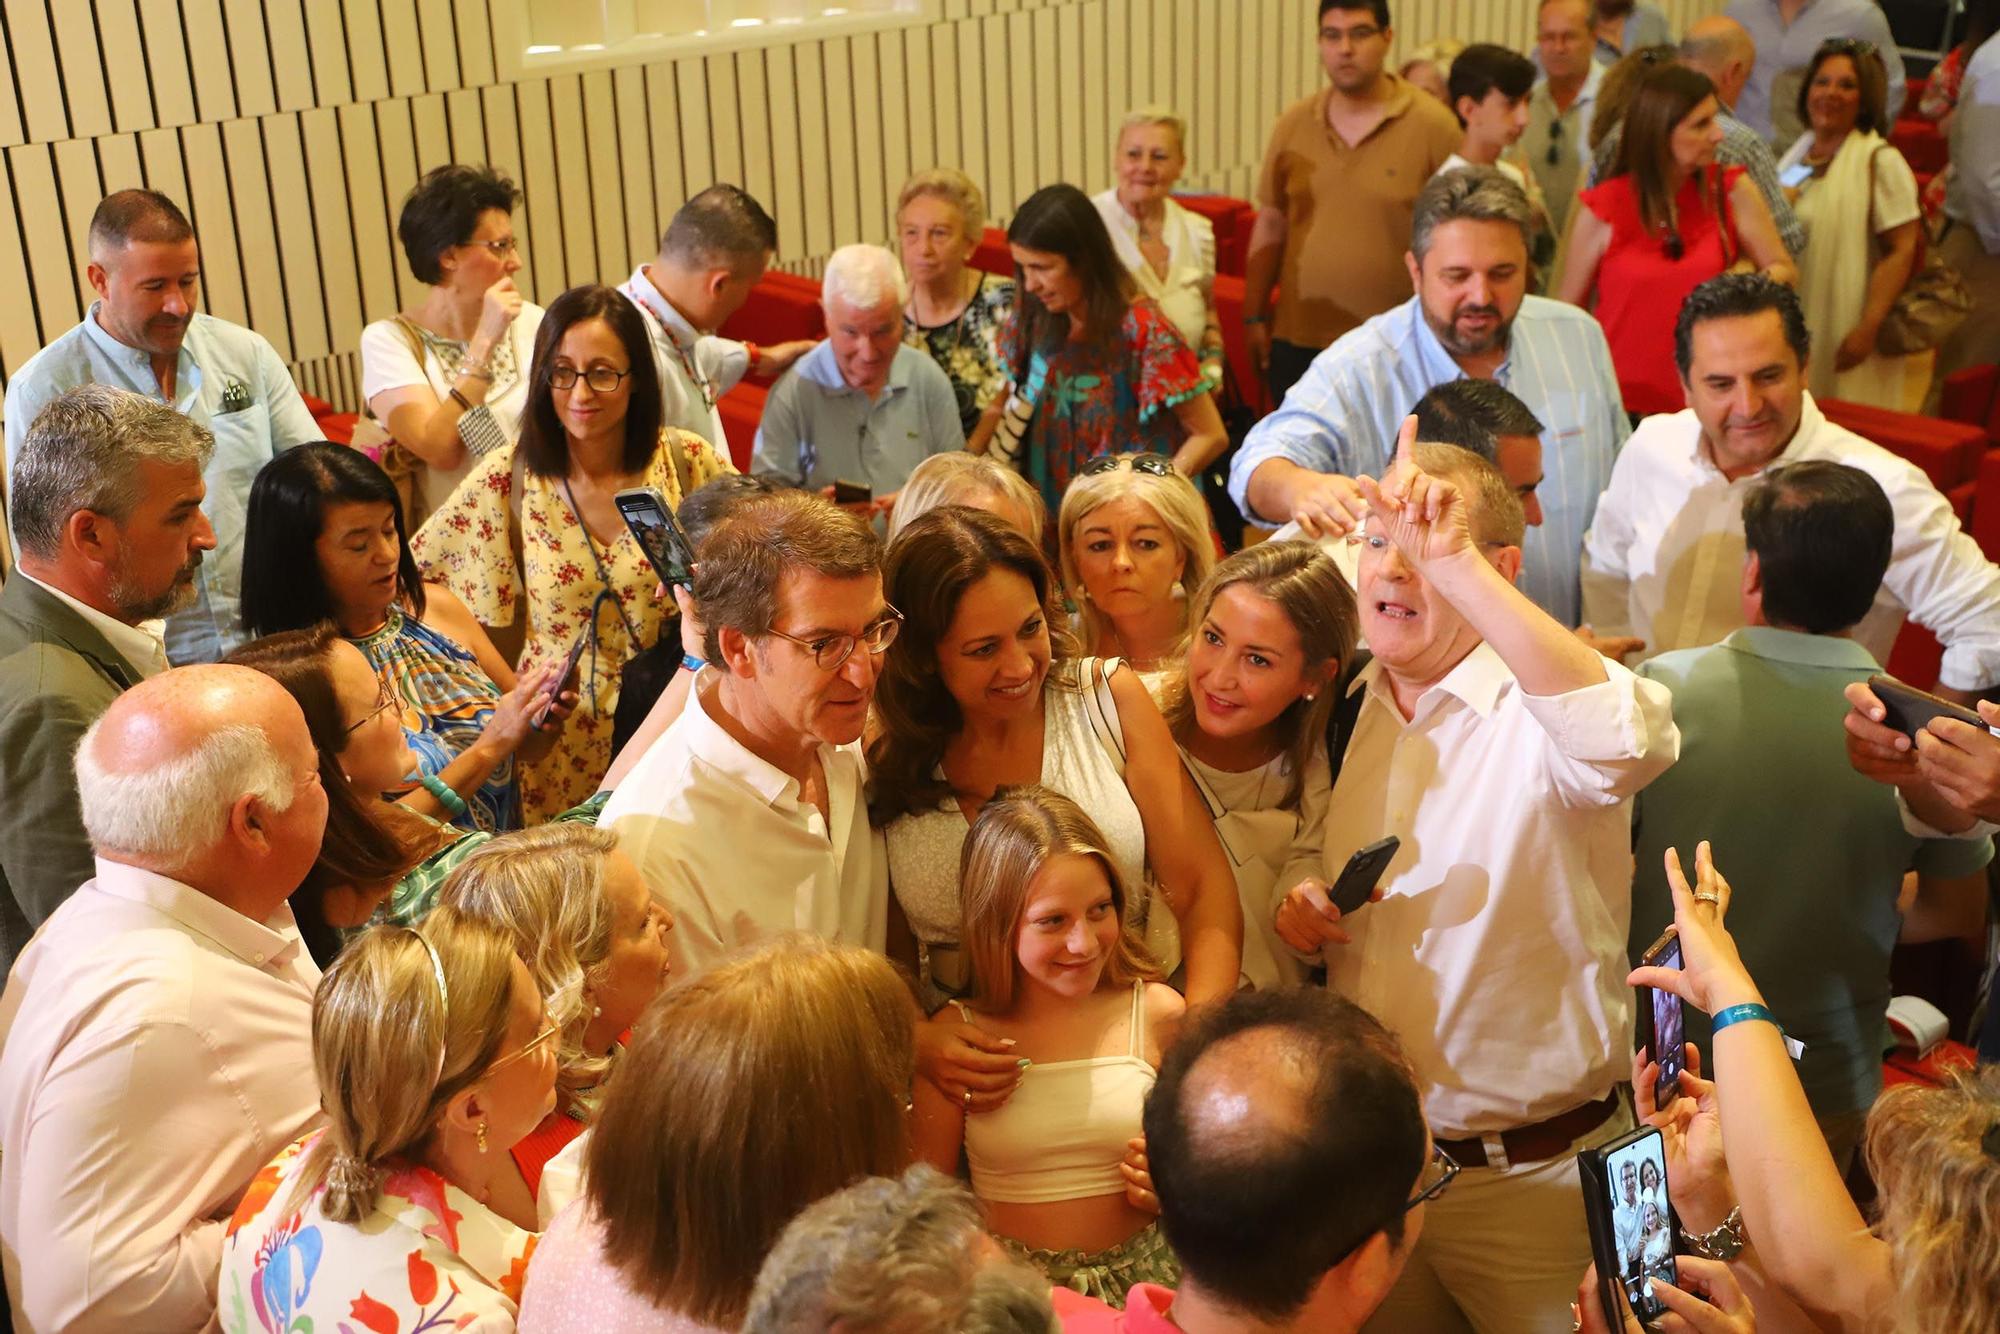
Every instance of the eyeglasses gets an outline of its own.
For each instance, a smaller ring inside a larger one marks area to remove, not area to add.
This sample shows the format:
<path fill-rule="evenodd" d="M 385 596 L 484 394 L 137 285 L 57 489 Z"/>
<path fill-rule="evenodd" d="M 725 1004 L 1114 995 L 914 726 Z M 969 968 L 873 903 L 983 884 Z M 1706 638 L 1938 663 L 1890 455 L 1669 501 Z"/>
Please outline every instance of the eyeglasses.
<path fill-rule="evenodd" d="M 1561 158 L 1561 144 L 1562 124 L 1559 119 L 1552 119 L 1549 124 L 1549 140 L 1545 160 L 1549 166 L 1557 166 Z"/>
<path fill-rule="evenodd" d="M 561 1025 L 557 1024 L 545 1013 L 544 1018 L 546 1025 L 543 1029 L 516 1051 L 493 1062 L 487 1069 L 487 1078 L 512 1062 L 524 1058 L 558 1037 L 561 1031 Z"/>
<path fill-rule="evenodd" d="M 1331 45 L 1346 45 L 1357 46 L 1379 36 L 1383 30 L 1375 26 L 1362 24 L 1344 30 L 1331 27 L 1322 28 L 1319 35 L 1321 41 Z"/>
<path fill-rule="evenodd" d="M 1093 476 L 1119 470 L 1122 464 L 1129 460 L 1129 470 L 1165 478 L 1176 474 L 1169 458 L 1157 453 L 1148 452 L 1135 454 L 1104 454 L 1090 460 L 1081 469 L 1080 475 Z"/>
<path fill-rule="evenodd" d="M 360 719 L 344 729 L 343 736 L 349 736 L 375 719 L 398 702 L 387 675 L 378 676 L 378 693 L 373 707 Z"/>
<path fill-rule="evenodd" d="M 1835 37 L 1823 41 L 1816 50 L 1815 58 L 1836 54 L 1843 54 L 1853 56 L 1874 56 L 1879 54 L 1877 46 L 1871 41 L 1846 37 Z"/>
<path fill-rule="evenodd" d="M 1419 1180 L 1417 1192 L 1402 1206 L 1405 1213 L 1421 1204 L 1441 1196 L 1461 1171 L 1460 1165 L 1433 1140 L 1430 1157 Z"/>
<path fill-rule="evenodd" d="M 510 235 L 505 237 L 489 240 L 471 240 L 462 244 L 480 246 L 497 258 L 505 258 L 518 250 L 518 240 Z"/>
<path fill-rule="evenodd" d="M 566 391 L 572 389 L 579 379 L 583 380 L 594 393 L 605 394 L 615 392 L 626 378 L 632 374 L 631 370 L 619 371 L 607 366 L 594 366 L 583 372 L 572 366 L 557 365 L 547 372 L 547 382 L 552 388 Z"/>
<path fill-rule="evenodd" d="M 772 628 L 767 633 L 807 649 L 820 671 L 835 671 L 850 658 L 858 646 L 865 646 L 872 655 L 880 655 L 896 638 L 903 620 L 902 614 L 891 606 L 885 608 L 884 614 L 858 634 L 833 634 L 810 640 Z"/>

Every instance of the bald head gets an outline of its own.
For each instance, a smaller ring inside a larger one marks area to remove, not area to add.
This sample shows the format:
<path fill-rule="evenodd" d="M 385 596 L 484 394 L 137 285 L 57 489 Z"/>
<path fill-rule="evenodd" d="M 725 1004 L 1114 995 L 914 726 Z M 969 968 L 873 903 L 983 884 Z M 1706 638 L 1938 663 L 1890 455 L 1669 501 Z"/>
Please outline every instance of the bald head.
<path fill-rule="evenodd" d="M 1756 46 L 1748 31 L 1736 20 L 1720 15 L 1710 15 L 1690 24 L 1680 46 L 1680 61 L 1707 76 L 1716 87 L 1718 97 L 1726 107 L 1733 107 L 1755 63 Z"/>
<path fill-rule="evenodd" d="M 282 899 L 298 884 L 315 859 L 325 816 L 325 798 L 317 783 L 318 758 L 299 705 L 272 679 L 247 667 L 201 665 L 174 669 L 142 682 L 119 697 L 88 730 L 78 748 L 76 770 L 83 821 L 98 855 L 174 877 L 237 907 Z"/>

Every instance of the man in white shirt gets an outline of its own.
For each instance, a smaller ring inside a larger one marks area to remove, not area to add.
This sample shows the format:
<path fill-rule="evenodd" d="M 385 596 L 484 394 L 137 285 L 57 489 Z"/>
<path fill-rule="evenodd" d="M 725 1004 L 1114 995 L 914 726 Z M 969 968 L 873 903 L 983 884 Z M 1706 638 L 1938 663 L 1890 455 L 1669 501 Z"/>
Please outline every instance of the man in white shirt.
<path fill-rule="evenodd" d="M 1375 656 L 1351 688 L 1365 693 L 1323 820 L 1309 811 L 1280 883 L 1293 885 L 1275 914 L 1279 935 L 1302 954 L 1324 958 L 1328 984 L 1378 1016 L 1399 1038 L 1417 1071 L 1436 1141 L 1465 1170 L 1450 1197 L 1434 1202 L 1409 1266 L 1370 1330 L 1457 1329 L 1471 1312 L 1481 1329 L 1560 1329 L 1590 1253 L 1573 1153 L 1578 1145 L 1606 1142 L 1633 1124 L 1617 1086 L 1629 1076 L 1632 1023 L 1625 951 L 1632 875 L 1630 798 L 1677 756 L 1669 693 L 1590 649 L 1516 589 L 1523 521 L 1516 496 L 1493 466 L 1458 448 L 1415 445 L 1410 418 L 1384 482 L 1363 481 L 1370 509 L 1363 531 L 1358 588 L 1362 630 Z M 1382 899 L 1343 917 L 1326 890 L 1353 852 L 1390 834 L 1402 841 L 1380 884 Z"/>
<path fill-rule="evenodd" d="M 1644 420 L 1620 455 L 1584 545 L 1583 612 L 1599 632 L 1638 636 L 1650 654 L 1713 644 L 1744 625 L 1739 587 L 1746 551 L 1741 507 L 1747 490 L 1769 467 L 1820 458 L 1868 472 L 1889 497 L 1896 518 L 1891 563 L 1873 607 L 1851 636 L 1884 663 L 1907 615 L 1916 618 L 1944 644 L 1941 685 L 1968 696 L 2000 682 L 2000 573 L 1963 531 L 1948 502 L 1917 466 L 1825 419 L 1805 386 L 1809 338 L 1794 290 L 1753 273 L 1710 279 L 1689 296 L 1680 314 L 1675 349 L 1689 408 Z"/>
<path fill-rule="evenodd" d="M 92 859 L 69 770 L 77 743 L 87 728 L 123 690 L 167 668 L 157 617 L 192 604 L 203 553 L 215 549 L 215 536 L 201 509 L 213 441 L 209 431 L 167 405 L 109 386 L 87 383 L 55 397 L 23 432 L 11 479 L 12 525 L 20 544 L 18 568 L 0 589 L 0 972 L 4 972 L 47 916 L 91 874 Z"/>
<path fill-rule="evenodd" d="M 768 266 L 777 246 L 776 224 L 750 194 L 731 184 L 716 184 L 694 196 L 679 208 L 663 235 L 656 260 L 641 264 L 619 290 L 640 309 L 652 336 L 663 401 L 663 424 L 702 436 L 726 458 L 729 451 L 717 402 L 751 371 L 776 376 L 815 344 L 809 339 L 765 348 L 716 336 L 716 331 L 742 306 Z"/>
<path fill-rule="evenodd" d="M 715 524 L 703 541 L 693 594 L 706 639 L 706 660 L 683 710 L 620 784 L 600 816 L 677 919 L 669 943 L 679 977 L 695 976 L 730 951 L 778 932 L 803 930 L 880 950 L 886 945 L 887 871 L 872 857 L 860 742 L 883 653 L 902 619 L 883 599 L 879 542 L 867 524 L 817 496 L 785 490 L 748 500 Z"/>
<path fill-rule="evenodd" d="M 259 1169 L 321 1118 L 311 1047 L 311 1003 L 319 978 L 286 901 L 318 856 L 327 810 L 317 753 L 298 704 L 268 676 L 222 664 L 172 670 L 131 687 L 85 733 L 75 760 L 82 815 L 96 853 L 95 875 L 55 911 L 17 961 L 0 1001 L 0 1253 L 16 1328 L 29 1331 L 190 1330 L 212 1327 L 217 1315 L 217 1277 L 225 1225 Z"/>

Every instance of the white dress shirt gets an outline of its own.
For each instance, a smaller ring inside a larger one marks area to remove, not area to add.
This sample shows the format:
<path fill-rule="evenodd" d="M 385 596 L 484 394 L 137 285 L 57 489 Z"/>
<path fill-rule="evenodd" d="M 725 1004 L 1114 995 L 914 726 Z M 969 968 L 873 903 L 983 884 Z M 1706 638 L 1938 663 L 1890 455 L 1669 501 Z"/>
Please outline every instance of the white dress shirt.
<path fill-rule="evenodd" d="M 0 1250 L 13 1317 L 21 1330 L 179 1330 L 213 1324 L 225 1224 L 258 1170 L 322 1118 L 311 1047 L 311 1005 L 320 974 L 304 948 L 288 906 L 260 923 L 177 881 L 100 857 L 95 876 L 56 910 L 17 959 L 0 1002 Z"/>
<path fill-rule="evenodd" d="M 803 799 L 798 781 L 744 747 L 714 719 L 717 672 L 703 671 L 682 714 L 658 738 L 607 802 L 598 823 L 612 829 L 652 890 L 673 912 L 677 922 L 667 938 L 677 979 L 685 982 L 739 947 L 785 931 L 800 930 L 881 951 L 886 947 L 887 875 L 883 858 L 875 856 L 863 792 L 865 765 L 859 744 L 818 747 L 828 794 L 828 816 Z"/>
<path fill-rule="evenodd" d="M 1137 219 L 1122 206 L 1113 187 L 1091 198 L 1103 219 L 1121 261 L 1132 275 L 1142 294 L 1152 298 L 1199 358 L 1209 317 L 1217 260 L 1213 224 L 1207 217 L 1186 208 L 1170 198 L 1165 200 L 1161 236 L 1169 251 L 1167 274 L 1162 278 L 1142 254 Z"/>
<path fill-rule="evenodd" d="M 1394 1032 L 1419 1074 L 1430 1124 L 1441 1138 L 1463 1138 L 1530 1125 L 1605 1095 L 1629 1074 L 1632 1027 L 1626 956 L 1632 872 L 1630 798 L 1676 759 L 1679 743 L 1668 690 L 1607 661 L 1608 681 L 1554 697 L 1528 696 L 1492 647 L 1482 643 L 1417 700 L 1412 719 L 1403 721 L 1379 660 L 1364 669 L 1352 687 L 1368 691 L 1322 823 L 1309 810 L 1279 885 L 1316 875 L 1332 883 L 1354 851 L 1393 833 L 1402 843 L 1380 882 L 1385 896 L 1342 921 L 1353 943 L 1326 946 L 1327 985 L 1366 1008 Z"/>
<path fill-rule="evenodd" d="M 649 275 L 650 265 L 641 264 L 619 289 L 639 309 L 652 338 L 663 403 L 663 426 L 687 430 L 705 439 L 726 458 L 729 452 L 721 415 L 717 404 L 749 371 L 748 350 L 743 343 L 696 331 L 654 284 Z"/>
<path fill-rule="evenodd" d="M 1692 409 L 1645 419 L 1621 452 L 1584 544 L 1584 616 L 1600 634 L 1632 634 L 1647 641 L 1643 656 L 1716 643 L 1741 626 L 1740 581 L 1746 547 L 1742 515 L 1744 496 L 1760 472 L 1731 482 L 1714 466 Z M 1871 475 L 1886 492 L 1896 519 L 1891 561 L 1874 605 L 1852 636 L 1883 663 L 1908 616 L 1932 630 L 1945 648 L 1940 680 L 1950 687 L 1969 689 L 2000 683 L 2000 573 L 1963 531 L 1949 503 L 1918 467 L 1825 418 L 1808 392 L 1797 431 L 1769 467 L 1817 458 L 1852 466 Z"/>
<path fill-rule="evenodd" d="M 80 601 L 63 591 L 16 568 L 12 576 L 28 580 L 73 610 L 142 676 L 150 677 L 166 670 L 168 666 L 164 643 L 164 623 L 157 619 L 130 624 L 118 620 Z"/>

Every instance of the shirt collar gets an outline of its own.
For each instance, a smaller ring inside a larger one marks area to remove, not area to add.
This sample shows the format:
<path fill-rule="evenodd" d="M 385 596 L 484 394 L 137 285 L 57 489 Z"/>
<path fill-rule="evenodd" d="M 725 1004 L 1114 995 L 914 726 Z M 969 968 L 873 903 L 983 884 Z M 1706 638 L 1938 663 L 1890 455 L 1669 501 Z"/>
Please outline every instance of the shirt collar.
<path fill-rule="evenodd" d="M 1464 378 L 1466 373 L 1440 341 L 1428 321 L 1418 296 L 1412 296 L 1406 305 L 1407 319 L 1411 328 L 1410 341 L 1414 346 L 1427 383 L 1434 385 Z M 1520 311 L 1510 327 L 1506 356 L 1496 369 L 1495 382 L 1506 386 L 1517 339 L 1521 329 Z M 1527 297 L 1522 305 L 1525 312 Z"/>
<path fill-rule="evenodd" d="M 756 792 L 769 806 L 789 810 L 800 807 L 800 786 L 795 778 L 751 751 L 717 722 L 710 707 L 719 707 L 720 676 L 713 692 L 700 688 L 705 684 L 699 678 L 677 725 L 688 727 L 688 750 L 714 768 Z M 820 742 L 821 759 L 827 762 L 829 747 Z M 831 762 L 824 764 L 830 781 L 833 769 Z"/>
<path fill-rule="evenodd" d="M 157 384 L 149 353 L 120 341 L 100 324 L 98 318 L 103 303 L 101 299 L 92 303 L 82 322 L 85 333 L 107 358 L 126 365 L 141 373 L 140 384 L 150 380 Z M 199 316 L 191 317 L 177 356 L 177 388 L 185 397 L 191 372 L 197 365 L 190 350 L 190 342 L 194 338 Z"/>
<path fill-rule="evenodd" d="M 249 966 L 262 970 L 286 965 L 303 946 L 290 906 L 281 903 L 271 917 L 260 923 L 184 883 L 145 869 L 99 856 L 95 860 L 95 885 L 97 890 L 128 901 L 146 905 L 176 921 L 193 934 L 207 938 Z"/>
<path fill-rule="evenodd" d="M 118 620 L 82 602 L 60 589 L 25 572 L 17 570 L 18 576 L 28 580 L 74 611 L 93 629 L 102 635 L 110 646 L 143 676 L 156 675 L 167 668 L 162 632 L 162 622 L 154 620 L 132 625 Z"/>
<path fill-rule="evenodd" d="M 1793 435 L 1776 456 L 1750 477 L 1760 476 L 1771 468 L 1796 460 L 1811 446 L 1825 419 L 1809 391 L 1803 391 L 1800 420 Z M 1721 473 L 1710 455 L 1703 430 L 1692 408 L 1682 410 L 1693 426 L 1690 458 L 1695 466 L 1719 477 Z"/>
<path fill-rule="evenodd" d="M 650 276 L 650 264 L 640 263 L 624 288 L 626 295 L 651 314 L 659 321 L 673 341 L 685 350 L 692 350 L 700 334 L 655 285 Z"/>
<path fill-rule="evenodd" d="M 830 339 L 824 339 L 796 365 L 800 378 L 836 394 L 860 393 L 845 381 L 832 348 Z M 910 372 L 909 349 L 899 346 L 893 358 L 884 393 L 889 394 L 907 388 Z"/>
<path fill-rule="evenodd" d="M 1877 671 L 1879 667 L 1872 655 L 1856 641 L 1841 636 L 1818 635 L 1766 626 L 1741 627 L 1720 641 L 1720 647 L 1764 659 L 1807 666 Z"/>
<path fill-rule="evenodd" d="M 1425 690 L 1419 698 L 1416 712 L 1422 712 L 1427 701 L 1438 691 L 1456 697 L 1484 718 L 1490 716 L 1504 690 L 1515 678 L 1491 645 L 1482 640 L 1437 682 Z M 1373 659 L 1356 677 L 1348 691 L 1366 687 L 1401 717 L 1395 707 L 1391 684 L 1387 679 L 1387 669 L 1380 659 Z"/>

